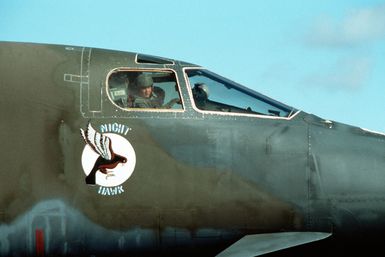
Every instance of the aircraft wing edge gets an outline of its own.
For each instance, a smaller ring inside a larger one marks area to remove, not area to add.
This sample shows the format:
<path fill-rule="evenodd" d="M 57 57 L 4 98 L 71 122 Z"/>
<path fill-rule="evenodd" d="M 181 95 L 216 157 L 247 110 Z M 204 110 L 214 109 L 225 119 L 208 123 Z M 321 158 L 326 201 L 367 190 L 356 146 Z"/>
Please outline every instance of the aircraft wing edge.
<path fill-rule="evenodd" d="M 264 254 L 280 250 L 308 243 L 324 239 L 332 235 L 331 233 L 319 232 L 282 232 L 278 233 L 254 234 L 245 236 L 218 254 L 217 257 L 249 257 L 258 256 Z"/>

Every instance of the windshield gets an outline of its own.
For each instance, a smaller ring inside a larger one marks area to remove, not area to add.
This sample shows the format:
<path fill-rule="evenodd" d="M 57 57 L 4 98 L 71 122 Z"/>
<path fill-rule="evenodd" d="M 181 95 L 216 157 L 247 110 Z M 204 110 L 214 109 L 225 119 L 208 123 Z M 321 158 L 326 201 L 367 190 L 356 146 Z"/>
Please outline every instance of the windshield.
<path fill-rule="evenodd" d="M 234 82 L 206 70 L 191 69 L 186 70 L 196 107 L 201 110 L 210 111 L 241 113 L 262 115 L 282 117 L 290 117 L 296 110 L 286 105 L 265 96 L 240 85 Z"/>

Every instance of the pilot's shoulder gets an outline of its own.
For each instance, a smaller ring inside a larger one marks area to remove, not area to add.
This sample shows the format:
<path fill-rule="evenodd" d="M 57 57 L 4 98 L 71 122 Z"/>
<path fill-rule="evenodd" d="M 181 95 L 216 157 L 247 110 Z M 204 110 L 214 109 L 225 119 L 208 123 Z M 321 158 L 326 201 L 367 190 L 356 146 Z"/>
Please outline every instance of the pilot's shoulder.
<path fill-rule="evenodd" d="M 151 107 L 149 105 L 149 100 L 145 98 L 141 97 L 136 97 L 134 100 L 134 107 L 143 108 L 147 108 Z"/>

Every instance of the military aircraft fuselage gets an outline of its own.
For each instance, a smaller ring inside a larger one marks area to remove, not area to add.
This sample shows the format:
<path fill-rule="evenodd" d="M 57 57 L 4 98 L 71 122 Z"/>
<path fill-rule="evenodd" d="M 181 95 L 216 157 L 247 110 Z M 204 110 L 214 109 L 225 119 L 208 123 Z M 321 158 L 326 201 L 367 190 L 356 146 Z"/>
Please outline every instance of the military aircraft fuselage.
<path fill-rule="evenodd" d="M 20 255 L 49 255 L 108 254 L 175 249 L 194 249 L 214 245 L 227 246 L 246 235 L 284 232 L 363 233 L 382 233 L 385 229 L 385 148 L 385 135 L 321 118 L 297 110 L 214 74 L 199 66 L 179 61 L 132 53 L 83 47 L 2 42 L 0 46 L 0 141 L 2 146 L 0 175 L 0 256 Z M 152 88 L 152 97 L 141 96 L 141 88 Z M 95 168 L 95 178 L 85 180 Z"/>

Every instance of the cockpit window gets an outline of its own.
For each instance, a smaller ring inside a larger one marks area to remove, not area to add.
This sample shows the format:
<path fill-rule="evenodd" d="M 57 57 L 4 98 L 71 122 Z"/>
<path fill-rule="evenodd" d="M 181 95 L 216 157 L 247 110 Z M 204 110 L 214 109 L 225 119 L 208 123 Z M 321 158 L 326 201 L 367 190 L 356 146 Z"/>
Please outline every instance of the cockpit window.
<path fill-rule="evenodd" d="M 136 108 L 149 109 L 172 109 L 176 110 L 184 108 L 182 106 L 180 94 L 176 78 L 174 73 L 170 71 L 142 71 L 120 70 L 111 72 L 108 78 L 108 90 L 110 97 L 115 104 L 120 107 L 126 109 Z"/>
<path fill-rule="evenodd" d="M 136 58 L 136 62 L 138 63 L 149 64 L 173 64 L 175 63 L 171 60 L 165 58 L 154 56 L 141 54 L 137 54 Z"/>
<path fill-rule="evenodd" d="M 296 111 L 292 108 L 242 86 L 234 82 L 219 76 L 206 70 L 190 69 L 192 70 L 186 70 L 196 107 L 201 110 L 208 111 L 225 112 L 250 114 L 284 117 L 288 117 Z"/>

